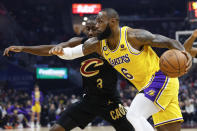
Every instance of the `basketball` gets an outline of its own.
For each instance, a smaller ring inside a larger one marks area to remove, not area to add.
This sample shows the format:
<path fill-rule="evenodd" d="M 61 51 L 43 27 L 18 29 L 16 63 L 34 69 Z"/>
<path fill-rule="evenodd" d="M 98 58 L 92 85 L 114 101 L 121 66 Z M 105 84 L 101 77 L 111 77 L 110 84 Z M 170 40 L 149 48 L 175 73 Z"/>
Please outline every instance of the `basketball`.
<path fill-rule="evenodd" d="M 169 77 L 175 78 L 173 77 L 179 77 L 183 75 L 184 75 L 186 67 L 187 59 L 187 58 L 181 51 L 174 49 L 170 49 L 172 50 L 169 50 L 163 53 L 161 57 L 160 58 L 160 63 L 159 61 L 160 68 L 163 73 Z"/>

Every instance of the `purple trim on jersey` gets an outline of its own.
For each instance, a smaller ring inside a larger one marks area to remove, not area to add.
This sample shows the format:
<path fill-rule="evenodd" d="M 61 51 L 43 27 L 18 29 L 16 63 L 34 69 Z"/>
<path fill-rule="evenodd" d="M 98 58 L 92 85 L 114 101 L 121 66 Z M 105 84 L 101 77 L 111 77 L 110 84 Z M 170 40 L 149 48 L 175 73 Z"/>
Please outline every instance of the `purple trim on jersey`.
<path fill-rule="evenodd" d="M 160 71 L 159 71 L 155 73 L 155 75 L 154 79 L 153 79 L 151 84 L 146 88 L 144 90 L 145 97 L 146 97 L 152 101 L 154 102 L 155 101 L 157 96 L 158 96 L 159 93 L 159 96 L 165 87 L 168 80 L 168 78 Z M 162 90 L 160 93 L 161 88 Z"/>
<path fill-rule="evenodd" d="M 154 125 L 156 127 L 160 125 L 161 125 L 173 122 L 183 120 L 182 116 L 181 118 L 174 119 L 162 122 Z"/>
<path fill-rule="evenodd" d="M 35 95 L 35 91 L 32 91 L 32 105 L 34 106 L 36 101 L 34 100 L 36 100 Z M 40 101 L 39 99 L 40 105 L 42 103 L 43 99 L 43 95 L 41 91 L 39 91 L 40 93 Z"/>

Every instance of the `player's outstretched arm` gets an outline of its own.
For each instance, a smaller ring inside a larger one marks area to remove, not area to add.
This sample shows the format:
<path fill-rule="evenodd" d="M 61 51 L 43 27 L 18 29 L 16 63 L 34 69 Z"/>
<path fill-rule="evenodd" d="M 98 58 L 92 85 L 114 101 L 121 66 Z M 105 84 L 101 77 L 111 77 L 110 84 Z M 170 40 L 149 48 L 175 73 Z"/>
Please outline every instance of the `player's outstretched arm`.
<path fill-rule="evenodd" d="M 35 55 L 44 56 L 50 56 L 52 55 L 48 53 L 51 48 L 55 46 L 53 45 L 41 45 L 37 46 L 11 46 L 5 49 L 3 55 L 5 56 L 9 56 L 9 52 L 23 52 Z"/>
<path fill-rule="evenodd" d="M 35 55 L 44 56 L 50 56 L 54 55 L 49 53 L 49 51 L 52 49 L 54 49 L 52 48 L 57 46 L 53 45 L 39 45 L 37 46 L 11 46 L 5 49 L 3 55 L 5 56 L 9 56 L 9 52 L 11 51 L 12 52 L 23 52 Z M 68 41 L 67 42 L 63 42 L 59 44 L 57 44 L 63 48 L 64 47 L 73 47 L 77 45 L 79 45 L 83 38 L 75 37 L 73 38 L 72 38 Z"/>
<path fill-rule="evenodd" d="M 197 48 L 192 47 L 195 40 L 196 40 L 197 36 L 197 30 L 195 30 L 191 36 L 185 41 L 184 46 L 187 52 L 188 51 L 191 55 L 192 57 L 196 57 L 197 55 Z"/>
<path fill-rule="evenodd" d="M 74 47 L 82 43 L 82 41 L 86 38 L 78 37 L 74 37 L 72 38 L 68 41 L 67 42 L 63 42 L 55 46 L 49 50 L 49 54 L 54 55 L 64 55 L 62 54 L 63 52 L 63 48 L 70 47 Z"/>
<path fill-rule="evenodd" d="M 84 42 L 86 43 L 82 44 L 81 44 L 72 48 L 63 48 L 63 50 L 57 53 L 58 52 L 52 53 L 54 52 L 49 52 L 51 53 L 58 56 L 63 59 L 70 60 L 85 56 L 86 55 L 88 55 L 94 53 L 94 52 L 100 54 L 101 56 L 101 51 L 100 44 L 96 37 L 92 38 L 91 38 Z"/>

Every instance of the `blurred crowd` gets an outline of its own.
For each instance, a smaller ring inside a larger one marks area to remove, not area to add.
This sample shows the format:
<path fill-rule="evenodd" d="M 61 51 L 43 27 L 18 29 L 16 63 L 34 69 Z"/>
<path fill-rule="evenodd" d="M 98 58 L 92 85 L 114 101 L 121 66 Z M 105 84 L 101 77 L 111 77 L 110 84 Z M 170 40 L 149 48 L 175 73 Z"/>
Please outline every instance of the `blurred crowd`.
<path fill-rule="evenodd" d="M 15 128 L 30 127 L 30 122 L 32 110 L 31 111 L 32 103 L 31 92 L 28 90 L 24 90 L 8 89 L 4 87 L 0 87 L 0 99 L 4 101 L 0 101 L 0 128 L 8 128 L 6 129 Z M 62 111 L 66 109 L 69 105 L 74 103 L 78 101 L 83 98 L 81 96 L 77 96 L 73 94 L 69 96 L 65 95 L 62 90 L 61 93 L 49 92 L 50 93 L 44 92 L 44 99 L 42 103 L 41 119 L 40 122 L 41 126 L 52 126 L 55 122 L 59 118 Z M 197 81 L 195 77 L 191 77 L 192 73 L 191 73 L 187 81 L 180 79 L 180 92 L 179 96 L 180 106 L 183 114 L 184 120 L 183 126 L 188 127 L 195 127 L 197 123 Z M 125 107 L 127 109 L 130 105 L 137 92 L 137 90 L 124 79 L 119 79 L 117 87 L 120 93 L 121 99 Z M 91 125 L 108 125 L 108 123 L 100 118 L 96 118 Z"/>
<path fill-rule="evenodd" d="M 0 101 L 0 128 L 4 128 L 8 129 L 15 128 L 30 127 L 31 118 L 32 110 L 32 101 L 31 94 L 32 93 L 27 90 L 23 90 L 9 89 L 2 87 L 0 87 L 0 99 L 3 101 Z M 54 124 L 55 122 L 59 117 L 61 112 L 67 108 L 67 106 L 78 101 L 80 97 L 73 94 L 71 96 L 67 96 L 62 93 L 63 94 L 47 93 L 49 94 L 44 94 L 44 98 L 41 105 L 42 107 L 40 124 L 43 126 L 50 126 Z"/>

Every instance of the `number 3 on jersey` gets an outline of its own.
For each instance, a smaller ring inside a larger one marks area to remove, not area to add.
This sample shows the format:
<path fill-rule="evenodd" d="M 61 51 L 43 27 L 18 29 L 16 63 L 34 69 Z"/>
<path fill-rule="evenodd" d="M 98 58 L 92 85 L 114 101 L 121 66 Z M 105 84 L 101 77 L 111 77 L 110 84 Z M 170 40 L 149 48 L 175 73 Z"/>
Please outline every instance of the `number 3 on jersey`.
<path fill-rule="evenodd" d="M 126 76 L 125 77 L 129 79 L 133 79 L 133 76 L 132 75 L 128 73 L 127 69 L 123 68 L 121 68 L 122 73 Z"/>
<path fill-rule="evenodd" d="M 103 88 L 103 82 L 101 78 L 100 78 L 98 79 L 97 80 L 97 87 L 99 88 Z"/>

